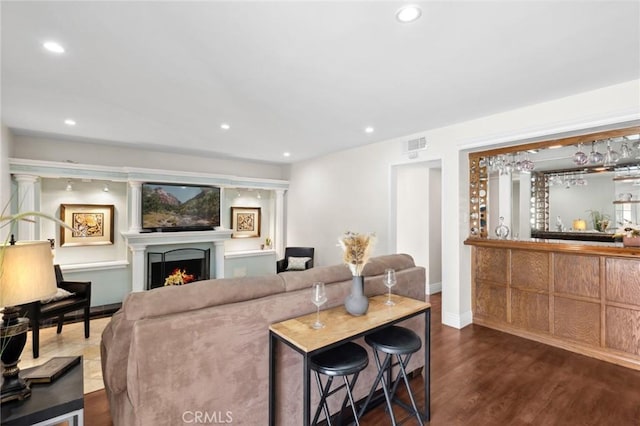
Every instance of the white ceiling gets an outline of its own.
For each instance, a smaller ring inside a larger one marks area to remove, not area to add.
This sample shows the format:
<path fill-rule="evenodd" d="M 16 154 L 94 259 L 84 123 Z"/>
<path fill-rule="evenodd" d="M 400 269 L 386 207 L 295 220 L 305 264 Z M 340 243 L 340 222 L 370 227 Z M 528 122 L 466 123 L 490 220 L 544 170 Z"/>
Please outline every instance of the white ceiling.
<path fill-rule="evenodd" d="M 179 149 L 203 155 L 228 156 L 272 162 L 294 162 L 350 147 L 401 136 L 614 84 L 640 78 L 640 1 L 440 1 L 420 2 L 423 18 L 412 24 L 398 24 L 393 14 L 404 2 L 367 1 L 261 2 L 1 2 L 2 94 L 2 122 L 17 132 L 41 134 L 83 140 L 149 146 L 168 151 Z M 64 55 L 48 54 L 40 44 L 54 38 L 67 49 Z M 62 122 L 71 117 L 79 124 L 70 128 Z M 222 121 L 232 125 L 229 131 L 219 129 Z M 370 135 L 363 132 L 366 125 L 376 128 Z M 283 158 L 283 151 L 291 151 L 291 157 Z"/>

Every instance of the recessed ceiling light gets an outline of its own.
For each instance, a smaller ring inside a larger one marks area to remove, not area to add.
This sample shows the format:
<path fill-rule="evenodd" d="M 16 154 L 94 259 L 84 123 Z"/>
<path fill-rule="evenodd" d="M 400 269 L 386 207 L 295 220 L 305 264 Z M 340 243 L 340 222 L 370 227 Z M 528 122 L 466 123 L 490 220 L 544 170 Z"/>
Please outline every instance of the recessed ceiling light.
<path fill-rule="evenodd" d="M 404 23 L 408 23 L 416 21 L 421 15 L 421 10 L 418 6 L 414 5 L 407 5 L 400 8 L 396 13 L 396 17 L 399 22 Z"/>
<path fill-rule="evenodd" d="M 364 131 L 367 133 L 372 133 L 374 132 L 374 128 L 369 126 L 370 127 L 366 127 Z"/>
<path fill-rule="evenodd" d="M 221 129 L 224 130 L 228 130 L 230 129 L 230 125 L 226 123 L 222 123 L 220 126 Z"/>
<path fill-rule="evenodd" d="M 76 125 L 76 121 L 72 119 L 67 119 L 63 122 L 67 125 L 70 126 L 74 126 Z"/>
<path fill-rule="evenodd" d="M 290 157 L 291 154 L 288 152 L 284 152 L 283 155 L 285 157 Z"/>
<path fill-rule="evenodd" d="M 63 46 L 58 43 L 54 41 L 47 41 L 43 43 L 43 47 L 47 50 L 54 53 L 58 53 L 60 54 L 65 52 L 65 50 Z"/>

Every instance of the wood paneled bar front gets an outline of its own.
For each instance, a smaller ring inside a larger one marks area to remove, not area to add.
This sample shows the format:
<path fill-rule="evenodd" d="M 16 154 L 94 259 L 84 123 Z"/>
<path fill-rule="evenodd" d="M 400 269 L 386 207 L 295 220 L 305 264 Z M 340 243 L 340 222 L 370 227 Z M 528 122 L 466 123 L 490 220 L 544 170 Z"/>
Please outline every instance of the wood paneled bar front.
<path fill-rule="evenodd" d="M 640 247 L 624 247 L 620 244 L 584 243 L 555 240 L 499 240 L 483 238 L 469 238 L 464 243 L 472 247 L 472 306 L 474 323 L 631 368 L 640 370 Z"/>

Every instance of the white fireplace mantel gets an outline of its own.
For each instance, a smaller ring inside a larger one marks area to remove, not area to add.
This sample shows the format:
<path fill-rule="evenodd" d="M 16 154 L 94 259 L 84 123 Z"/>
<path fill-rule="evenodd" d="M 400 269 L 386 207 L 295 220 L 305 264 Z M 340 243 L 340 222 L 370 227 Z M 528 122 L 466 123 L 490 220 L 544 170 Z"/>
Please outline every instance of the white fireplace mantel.
<path fill-rule="evenodd" d="M 131 231 L 123 232 L 122 233 L 132 254 L 132 292 L 145 291 L 145 254 L 148 246 L 159 245 L 179 245 L 194 243 L 213 243 L 215 248 L 214 257 L 216 278 L 224 278 L 224 241 L 231 239 L 232 230 L 226 230 L 202 231 L 158 232 L 151 232 L 147 233 Z"/>

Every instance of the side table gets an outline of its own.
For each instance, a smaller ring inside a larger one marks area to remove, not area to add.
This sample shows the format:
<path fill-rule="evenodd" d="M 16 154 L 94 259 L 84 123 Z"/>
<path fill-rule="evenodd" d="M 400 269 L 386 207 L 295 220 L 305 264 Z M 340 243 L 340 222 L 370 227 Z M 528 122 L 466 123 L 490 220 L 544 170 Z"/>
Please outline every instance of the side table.
<path fill-rule="evenodd" d="M 82 359 L 79 364 L 73 367 L 52 383 L 48 384 L 31 384 L 32 395 L 24 401 L 11 401 L 2 404 L 0 422 L 1 426 L 22 426 L 26 425 L 43 426 L 56 424 L 68 420 L 70 426 L 83 426 L 84 420 L 83 366 Z M 25 373 L 31 369 L 24 369 Z"/>

